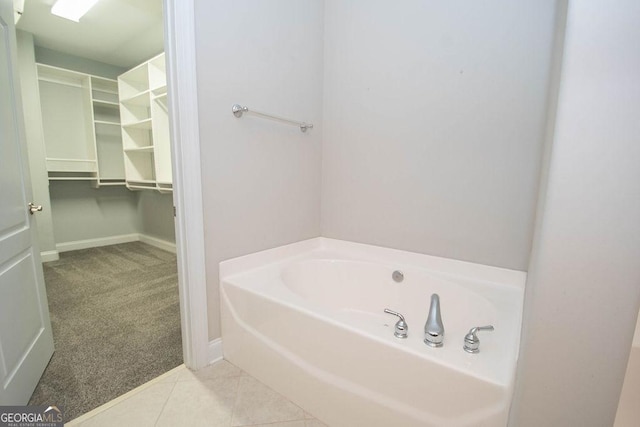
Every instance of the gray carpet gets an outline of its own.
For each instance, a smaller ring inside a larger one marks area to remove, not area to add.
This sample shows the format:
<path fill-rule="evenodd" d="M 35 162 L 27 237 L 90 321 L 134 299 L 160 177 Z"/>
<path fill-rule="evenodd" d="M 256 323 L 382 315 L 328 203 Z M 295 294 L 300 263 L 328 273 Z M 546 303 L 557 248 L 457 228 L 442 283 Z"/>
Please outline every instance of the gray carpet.
<path fill-rule="evenodd" d="M 43 264 L 54 340 L 55 352 L 30 401 L 29 405 L 56 405 L 64 407 L 66 421 L 71 420 L 158 376 L 182 363 L 182 356 L 176 261 L 175 255 L 140 242 L 61 253 L 60 260 Z"/>

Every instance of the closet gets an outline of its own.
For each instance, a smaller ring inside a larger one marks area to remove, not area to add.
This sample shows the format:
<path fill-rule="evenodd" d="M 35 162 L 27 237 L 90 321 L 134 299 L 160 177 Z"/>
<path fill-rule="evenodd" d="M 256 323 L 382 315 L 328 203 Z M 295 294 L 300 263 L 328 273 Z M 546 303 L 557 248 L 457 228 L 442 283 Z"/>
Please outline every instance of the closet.
<path fill-rule="evenodd" d="M 118 81 L 120 104 L 126 186 L 131 189 L 155 189 L 161 192 L 170 192 L 172 188 L 172 175 L 167 102 L 167 93 L 165 63 L 165 57 L 163 53 L 119 76 Z"/>
<path fill-rule="evenodd" d="M 42 123 L 45 140 L 46 163 L 49 180 L 89 180 L 96 187 L 108 185 L 124 185 L 125 180 L 117 86 L 115 80 L 42 64 L 37 65 Z"/>
<path fill-rule="evenodd" d="M 42 64 L 37 65 L 47 169 L 49 180 L 89 180 L 96 187 L 108 185 L 124 185 L 131 190 L 154 189 L 163 192 L 172 192 L 171 152 L 167 103 L 167 91 L 164 52 L 124 73 L 115 80 Z"/>
<path fill-rule="evenodd" d="M 173 217 L 171 147 L 167 99 L 165 55 L 161 53 L 127 69 L 55 52 L 36 48 L 35 67 L 38 91 L 32 102 L 40 112 L 39 122 L 33 115 L 34 124 L 42 127 L 42 151 L 48 184 L 40 185 L 51 199 L 40 197 L 50 219 L 44 222 L 45 214 L 39 216 L 39 235 L 54 236 L 40 245 L 45 261 L 57 259 L 60 252 L 139 240 L 170 251 L 176 251 Z M 92 69 L 103 75 L 90 74 Z"/>

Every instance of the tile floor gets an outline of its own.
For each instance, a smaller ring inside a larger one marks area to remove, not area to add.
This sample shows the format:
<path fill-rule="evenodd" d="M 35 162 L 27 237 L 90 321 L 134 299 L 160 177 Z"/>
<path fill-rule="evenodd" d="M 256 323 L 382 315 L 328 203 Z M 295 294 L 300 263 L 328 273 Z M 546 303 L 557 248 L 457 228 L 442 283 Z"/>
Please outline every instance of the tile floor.
<path fill-rule="evenodd" d="M 297 406 L 232 364 L 222 360 L 194 373 L 182 365 L 66 424 L 70 427 L 156 426 L 265 427 L 328 427 Z M 633 348 L 631 355 L 614 427 L 636 427 L 640 418 L 640 371 L 640 348 Z"/>
<path fill-rule="evenodd" d="M 147 426 L 187 426 L 238 427 L 242 426 L 265 427 L 328 427 L 302 409 L 232 364 L 222 360 L 211 365 L 197 372 L 193 372 L 182 365 L 96 409 L 66 424 L 73 427 L 130 426 L 142 427 Z"/>

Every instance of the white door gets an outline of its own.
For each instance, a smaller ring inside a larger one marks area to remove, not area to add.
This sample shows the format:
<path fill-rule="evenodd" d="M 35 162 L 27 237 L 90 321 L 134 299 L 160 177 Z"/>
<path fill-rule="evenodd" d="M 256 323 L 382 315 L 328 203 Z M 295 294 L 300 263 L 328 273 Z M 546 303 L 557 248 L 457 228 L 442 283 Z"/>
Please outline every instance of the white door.
<path fill-rule="evenodd" d="M 12 0 L 0 0 L 0 405 L 23 405 L 27 403 L 53 352 L 53 340 L 39 252 L 35 243 L 35 232 L 27 206 L 31 196 L 31 189 L 27 180 L 28 174 L 22 112 L 17 78 L 16 47 Z"/>

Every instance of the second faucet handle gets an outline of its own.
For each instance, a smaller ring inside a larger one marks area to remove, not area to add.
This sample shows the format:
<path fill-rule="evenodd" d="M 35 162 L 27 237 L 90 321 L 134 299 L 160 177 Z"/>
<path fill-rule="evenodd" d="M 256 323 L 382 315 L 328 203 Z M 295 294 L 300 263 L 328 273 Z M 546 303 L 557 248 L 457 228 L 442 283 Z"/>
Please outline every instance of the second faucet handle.
<path fill-rule="evenodd" d="M 395 325 L 395 329 L 394 334 L 397 338 L 401 338 L 402 339 L 407 338 L 408 334 L 408 326 L 402 314 L 391 310 L 385 307 L 384 312 L 397 316 L 399 319 Z"/>
<path fill-rule="evenodd" d="M 494 327 L 491 325 L 485 326 L 475 327 L 471 329 L 464 339 L 464 351 L 471 353 L 478 353 L 479 351 L 480 340 L 477 336 L 477 331 L 493 331 Z"/>

